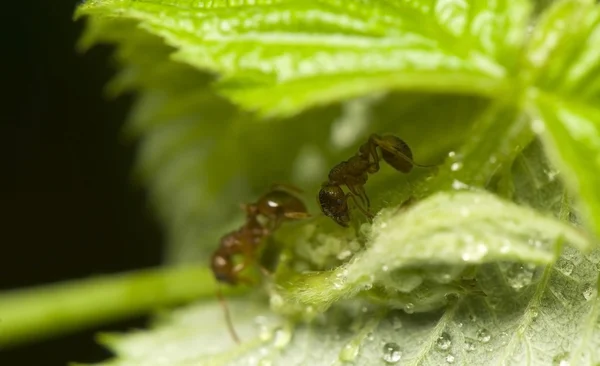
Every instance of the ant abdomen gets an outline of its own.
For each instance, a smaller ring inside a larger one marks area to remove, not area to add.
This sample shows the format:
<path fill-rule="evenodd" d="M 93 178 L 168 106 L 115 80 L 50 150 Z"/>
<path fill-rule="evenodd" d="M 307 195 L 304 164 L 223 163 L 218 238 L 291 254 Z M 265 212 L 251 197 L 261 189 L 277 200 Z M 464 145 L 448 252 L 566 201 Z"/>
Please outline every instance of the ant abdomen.
<path fill-rule="evenodd" d="M 392 135 L 388 135 L 380 136 L 374 135 L 374 139 L 380 148 L 381 150 L 382 159 L 391 166 L 397 170 L 404 173 L 409 173 L 412 169 L 414 164 L 412 152 L 409 146 L 404 141 L 397 137 Z"/>

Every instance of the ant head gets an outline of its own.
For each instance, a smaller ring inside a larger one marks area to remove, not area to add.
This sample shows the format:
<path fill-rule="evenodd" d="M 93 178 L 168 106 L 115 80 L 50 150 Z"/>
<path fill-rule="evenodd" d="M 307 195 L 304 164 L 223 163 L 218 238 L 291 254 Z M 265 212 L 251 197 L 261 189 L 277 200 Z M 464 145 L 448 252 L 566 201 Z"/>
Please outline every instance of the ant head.
<path fill-rule="evenodd" d="M 341 226 L 348 227 L 350 219 L 346 195 L 340 186 L 336 185 L 323 185 L 318 195 L 318 202 L 324 214 L 332 219 Z"/>
<path fill-rule="evenodd" d="M 411 171 L 414 164 L 412 160 L 413 158 L 411 149 L 404 141 L 397 137 L 392 135 L 385 135 L 378 138 L 378 143 L 381 149 L 382 157 L 388 164 L 400 172 L 407 173 Z"/>

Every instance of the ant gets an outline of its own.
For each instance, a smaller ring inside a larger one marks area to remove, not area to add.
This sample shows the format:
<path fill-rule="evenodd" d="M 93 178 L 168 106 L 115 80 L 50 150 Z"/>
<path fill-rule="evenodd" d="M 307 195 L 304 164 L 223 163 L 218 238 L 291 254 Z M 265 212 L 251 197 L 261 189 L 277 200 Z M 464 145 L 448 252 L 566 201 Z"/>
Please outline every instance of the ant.
<path fill-rule="evenodd" d="M 358 153 L 349 159 L 338 164 L 331 169 L 328 176 L 328 181 L 323 183 L 317 197 L 317 201 L 323 213 L 332 219 L 338 224 L 344 227 L 349 227 L 350 217 L 347 200 L 352 199 L 358 208 L 369 218 L 374 218 L 368 210 L 371 204 L 364 187 L 368 179 L 368 174 L 374 174 L 380 170 L 379 160 L 382 159 L 397 170 L 403 173 L 409 173 L 414 166 L 425 167 L 431 167 L 415 163 L 409 146 L 401 139 L 393 135 L 382 135 L 372 134 L 366 143 L 360 146 Z M 345 194 L 341 185 L 346 185 L 350 192 Z M 381 158 L 378 155 L 377 146 L 381 151 Z M 361 204 L 357 201 L 356 197 L 360 198 Z"/>
<path fill-rule="evenodd" d="M 240 205 L 246 214 L 246 222 L 242 227 L 223 236 L 218 247 L 214 252 L 210 262 L 212 271 L 217 282 L 232 285 L 237 285 L 241 283 L 252 285 L 253 280 L 239 275 L 243 270 L 256 260 L 256 254 L 262 242 L 268 237 L 285 221 L 305 218 L 309 217 L 305 205 L 293 192 L 300 193 L 298 189 L 284 185 L 273 185 L 270 190 L 253 203 Z M 224 309 L 227 324 L 233 339 L 239 344 L 239 339 L 233 327 L 230 315 L 220 288 L 217 286 L 217 295 Z M 234 258 L 239 255 L 243 257 L 243 261 L 236 264 Z M 268 274 L 267 270 L 261 267 L 262 272 Z"/>

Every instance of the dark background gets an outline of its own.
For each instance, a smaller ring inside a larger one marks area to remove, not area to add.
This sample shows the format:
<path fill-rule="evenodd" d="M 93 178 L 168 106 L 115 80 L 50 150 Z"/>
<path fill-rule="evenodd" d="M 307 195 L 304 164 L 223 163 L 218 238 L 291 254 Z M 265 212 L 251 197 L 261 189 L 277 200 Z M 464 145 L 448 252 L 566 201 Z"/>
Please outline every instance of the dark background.
<path fill-rule="evenodd" d="M 1 218 L 0 291 L 151 266 L 159 264 L 161 236 L 152 213 L 148 208 L 142 188 L 134 184 L 131 175 L 135 147 L 132 142 L 123 142 L 119 135 L 132 98 L 126 96 L 112 102 L 104 98 L 103 86 L 113 73 L 110 47 L 97 47 L 82 56 L 73 49 L 83 26 L 83 21 L 73 22 L 72 15 L 76 1 L 31 0 L 11 2 L 13 8 L 4 13 L 5 40 L 2 54 L 4 89 L 2 121 L 0 125 L 1 169 Z M 65 365 L 70 361 L 99 362 L 111 354 L 95 343 L 93 337 L 98 331 L 124 330 L 144 325 L 144 319 L 134 319 L 58 339 L 7 350 L 0 350 L 0 365 Z"/>

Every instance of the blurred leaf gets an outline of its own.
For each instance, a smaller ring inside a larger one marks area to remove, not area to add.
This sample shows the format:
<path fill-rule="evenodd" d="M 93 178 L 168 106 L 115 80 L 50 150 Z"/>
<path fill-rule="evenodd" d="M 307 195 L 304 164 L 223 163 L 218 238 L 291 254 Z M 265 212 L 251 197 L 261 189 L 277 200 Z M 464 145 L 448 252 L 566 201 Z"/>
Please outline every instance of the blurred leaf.
<path fill-rule="evenodd" d="M 540 20 L 533 32 L 528 55 L 530 75 L 536 86 L 530 93 L 531 108 L 539 119 L 534 125 L 544 139 L 549 156 L 552 158 L 568 186 L 577 196 L 584 218 L 595 231 L 596 235 L 600 234 L 600 194 L 597 188 L 600 182 L 597 172 L 600 167 L 600 47 L 600 7 L 590 1 L 562 1 L 556 3 Z"/>

